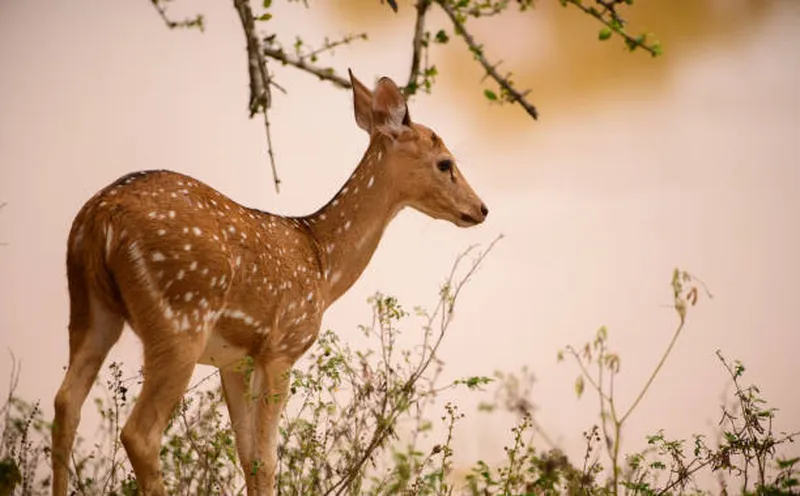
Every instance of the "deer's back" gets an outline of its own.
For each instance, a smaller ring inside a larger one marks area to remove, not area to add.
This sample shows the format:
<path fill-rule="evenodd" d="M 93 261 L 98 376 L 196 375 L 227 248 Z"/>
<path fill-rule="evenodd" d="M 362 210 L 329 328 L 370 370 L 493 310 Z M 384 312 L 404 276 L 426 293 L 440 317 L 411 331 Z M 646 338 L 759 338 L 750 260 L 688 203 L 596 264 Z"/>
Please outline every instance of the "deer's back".
<path fill-rule="evenodd" d="M 246 208 L 196 179 L 170 171 L 145 171 L 124 176 L 101 191 L 86 203 L 74 221 L 68 248 L 68 268 L 72 298 L 73 278 L 96 280 L 94 287 L 106 294 L 100 296 L 122 312 L 137 332 L 165 332 L 152 330 L 166 325 L 172 332 L 211 332 L 213 342 L 220 341 L 251 353 L 270 346 L 285 351 L 300 346 L 287 346 L 273 331 L 277 328 L 300 326 L 305 322 L 318 322 L 324 307 L 324 296 L 320 290 L 322 277 L 317 250 L 302 221 Z"/>

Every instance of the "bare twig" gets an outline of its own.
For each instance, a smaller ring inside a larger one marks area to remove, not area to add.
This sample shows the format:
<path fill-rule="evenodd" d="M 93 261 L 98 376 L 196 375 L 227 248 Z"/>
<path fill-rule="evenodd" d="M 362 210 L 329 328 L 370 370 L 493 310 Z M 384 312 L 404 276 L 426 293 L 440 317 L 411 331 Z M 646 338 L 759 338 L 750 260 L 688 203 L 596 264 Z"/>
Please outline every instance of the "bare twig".
<path fill-rule="evenodd" d="M 326 39 L 323 46 L 306 54 L 301 56 L 301 59 L 315 61 L 319 55 L 327 51 L 331 51 L 337 47 L 340 46 L 349 44 L 358 39 L 365 40 L 367 39 L 367 34 L 364 32 L 360 33 L 347 35 L 340 39 L 333 41 L 329 41 Z"/>
<path fill-rule="evenodd" d="M 538 119 L 538 112 L 533 104 L 526 100 L 527 91 L 522 93 L 515 89 L 509 79 L 500 75 L 496 70 L 495 65 L 490 64 L 483 54 L 483 48 L 466 29 L 464 23 L 460 20 L 458 15 L 451 4 L 446 0 L 435 0 L 438 5 L 443 9 L 453 24 L 456 32 L 463 38 L 471 51 L 489 76 L 506 92 L 508 100 L 513 103 L 517 103 L 534 119 Z"/>
<path fill-rule="evenodd" d="M 166 13 L 166 9 L 163 5 L 172 0 L 151 0 L 152 4 L 169 29 L 182 28 L 198 28 L 201 32 L 204 30 L 203 17 L 200 13 L 193 18 L 187 18 L 181 21 L 175 21 L 169 18 Z"/>
<path fill-rule="evenodd" d="M 330 68 L 322 68 L 309 63 L 303 58 L 288 54 L 281 48 L 265 46 L 262 49 L 264 55 L 280 62 L 285 65 L 289 65 L 302 70 L 316 76 L 321 80 L 330 82 L 339 88 L 350 89 L 351 85 L 349 81 L 336 73 L 334 69 Z"/>
<path fill-rule="evenodd" d="M 255 114 L 260 112 L 264 114 L 265 128 L 267 139 L 267 151 L 269 158 L 276 192 L 279 192 L 280 180 L 278 176 L 272 145 L 268 115 L 268 111 L 271 105 L 271 97 L 270 90 L 271 78 L 266 67 L 266 61 L 260 49 L 260 43 L 255 31 L 255 25 L 253 16 L 250 6 L 249 0 L 232 0 L 240 18 L 245 35 L 247 44 L 250 90 L 250 97 L 249 106 L 251 119 Z"/>

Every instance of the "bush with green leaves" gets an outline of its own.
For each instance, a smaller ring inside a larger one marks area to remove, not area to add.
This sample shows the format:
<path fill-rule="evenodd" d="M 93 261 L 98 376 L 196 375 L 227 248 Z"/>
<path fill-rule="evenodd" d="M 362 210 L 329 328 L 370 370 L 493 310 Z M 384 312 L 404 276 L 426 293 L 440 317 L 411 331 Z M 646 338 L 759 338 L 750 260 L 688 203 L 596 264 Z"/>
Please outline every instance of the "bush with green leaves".
<path fill-rule="evenodd" d="M 746 494 L 792 494 L 800 490 L 797 458 L 782 457 L 780 450 L 795 439 L 796 433 L 775 433 L 772 427 L 777 411 L 766 403 L 757 386 L 744 384 L 745 365 L 718 355 L 734 386 L 733 404 L 723 406 L 717 442 L 699 434 L 688 440 L 672 440 L 656 426 L 639 451 L 622 456 L 620 445 L 622 431 L 653 383 L 685 325 L 688 309 L 696 303 L 701 289 L 689 274 L 676 270 L 671 285 L 678 322 L 673 338 L 634 402 L 626 410 L 618 410 L 613 387 L 621 358 L 610 350 L 608 331 L 603 327 L 585 347 L 567 347 L 561 358 L 571 357 L 578 367 L 577 394 L 593 392 L 600 398 L 599 424 L 583 431 L 586 448 L 582 457 L 571 460 L 552 444 L 536 421 L 530 396 L 533 380 L 531 372 L 468 377 L 447 383 L 440 380 L 444 364 L 436 355 L 452 324 L 459 295 L 495 243 L 482 252 L 470 250 L 458 258 L 441 289 L 432 312 L 419 308 L 410 313 L 394 297 L 377 292 L 369 301 L 372 322 L 359 328 L 367 338 L 364 348 L 356 348 L 331 331 L 324 332 L 306 358 L 291 373 L 291 399 L 281 422 L 277 492 L 287 495 L 529 495 L 548 494 L 615 495 L 697 494 L 736 491 Z M 244 494 L 244 479 L 236 459 L 233 433 L 223 403 L 217 374 L 211 374 L 193 386 L 173 415 L 165 434 L 161 461 L 170 494 Z M 70 466 L 73 494 L 137 495 L 137 483 L 119 442 L 120 430 L 132 404 L 131 391 L 141 377 L 126 378 L 120 363 L 111 363 L 94 404 L 102 420 L 93 440 L 78 439 Z M 49 487 L 49 425 L 36 403 L 30 404 L 13 396 L 20 369 L 15 365 L 9 397 L 2 411 L 4 421 L 0 459 L 0 494 L 47 494 Z M 485 395 L 489 385 L 495 389 L 478 408 L 489 416 L 506 409 L 519 417 L 497 462 L 479 461 L 468 467 L 454 467 L 452 441 L 465 414 L 453 401 L 441 401 L 447 390 L 461 387 Z M 408 349 L 397 344 L 401 330 L 415 320 L 421 328 L 421 343 Z M 698 477 L 703 471 L 720 476 L 720 488 L 701 490 Z"/>

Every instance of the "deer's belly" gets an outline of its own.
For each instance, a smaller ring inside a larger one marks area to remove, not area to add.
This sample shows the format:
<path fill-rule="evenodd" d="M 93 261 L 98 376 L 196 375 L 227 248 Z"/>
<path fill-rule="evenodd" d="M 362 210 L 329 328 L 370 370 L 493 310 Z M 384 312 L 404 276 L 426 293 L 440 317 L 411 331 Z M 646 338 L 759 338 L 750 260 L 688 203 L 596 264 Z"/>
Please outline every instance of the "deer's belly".
<path fill-rule="evenodd" d="M 233 344 L 228 341 L 217 332 L 215 331 L 210 333 L 205 350 L 198 361 L 198 363 L 215 366 L 219 368 L 224 368 L 237 365 L 243 359 L 247 356 L 247 349 Z"/>

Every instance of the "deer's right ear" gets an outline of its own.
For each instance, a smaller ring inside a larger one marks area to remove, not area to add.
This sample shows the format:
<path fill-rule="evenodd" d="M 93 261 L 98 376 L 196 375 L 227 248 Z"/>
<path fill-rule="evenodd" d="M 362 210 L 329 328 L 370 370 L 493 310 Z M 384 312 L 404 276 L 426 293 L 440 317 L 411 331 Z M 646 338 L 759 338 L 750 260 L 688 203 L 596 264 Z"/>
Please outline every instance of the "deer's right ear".
<path fill-rule="evenodd" d="M 349 68 L 348 71 L 353 90 L 354 108 L 355 119 L 359 127 L 371 135 L 373 130 L 372 105 L 372 92 L 355 77 Z"/>

